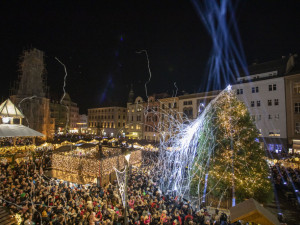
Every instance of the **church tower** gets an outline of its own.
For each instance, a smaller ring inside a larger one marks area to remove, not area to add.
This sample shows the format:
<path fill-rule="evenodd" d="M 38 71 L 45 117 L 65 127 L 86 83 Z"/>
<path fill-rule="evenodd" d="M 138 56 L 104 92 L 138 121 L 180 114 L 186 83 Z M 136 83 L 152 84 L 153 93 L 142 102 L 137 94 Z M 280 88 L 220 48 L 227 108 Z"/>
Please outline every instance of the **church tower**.
<path fill-rule="evenodd" d="M 44 52 L 34 48 L 34 49 L 27 51 L 26 50 L 21 58 L 20 69 L 21 74 L 19 82 L 19 85 L 17 93 L 20 96 L 28 97 L 30 96 L 45 97 L 46 93 L 46 85 L 44 81 L 45 66 L 44 65 Z"/>
<path fill-rule="evenodd" d="M 47 92 L 45 77 L 44 52 L 34 48 L 30 50 L 24 52 L 20 59 L 20 72 L 19 79 L 16 83 L 15 87 L 13 88 L 13 92 L 10 98 L 14 104 L 16 104 L 28 120 L 23 120 L 23 124 L 31 128 L 40 132 L 49 137 L 53 134 L 54 130 L 54 120 L 50 118 L 50 109 L 49 105 L 50 101 L 46 96 Z"/>
<path fill-rule="evenodd" d="M 131 84 L 131 88 L 129 94 L 127 103 L 133 103 L 134 101 L 134 97 L 133 84 Z"/>

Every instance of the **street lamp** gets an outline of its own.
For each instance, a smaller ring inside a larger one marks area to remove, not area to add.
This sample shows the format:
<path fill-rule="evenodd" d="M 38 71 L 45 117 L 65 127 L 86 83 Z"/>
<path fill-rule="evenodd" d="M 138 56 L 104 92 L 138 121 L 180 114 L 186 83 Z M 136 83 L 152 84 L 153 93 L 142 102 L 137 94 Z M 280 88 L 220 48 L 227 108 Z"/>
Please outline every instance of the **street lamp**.
<path fill-rule="evenodd" d="M 127 195 L 128 187 L 128 176 L 129 166 L 129 162 L 131 154 L 131 152 L 127 150 L 125 153 L 125 158 L 127 163 L 126 163 L 125 180 L 125 206 L 124 221 L 125 223 L 123 224 L 127 225 L 128 223 L 127 213 L 128 209 L 128 203 L 127 205 L 128 197 L 128 193 Z"/>

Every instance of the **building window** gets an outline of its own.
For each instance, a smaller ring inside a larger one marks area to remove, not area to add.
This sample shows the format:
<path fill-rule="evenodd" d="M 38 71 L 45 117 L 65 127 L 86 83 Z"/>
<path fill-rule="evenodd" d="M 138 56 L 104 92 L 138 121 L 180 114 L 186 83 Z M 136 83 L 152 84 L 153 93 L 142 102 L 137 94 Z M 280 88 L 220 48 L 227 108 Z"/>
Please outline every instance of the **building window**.
<path fill-rule="evenodd" d="M 295 103 L 294 106 L 294 112 L 296 113 L 300 113 L 300 103 Z"/>
<path fill-rule="evenodd" d="M 279 105 L 279 99 L 274 99 L 274 105 Z"/>
<path fill-rule="evenodd" d="M 173 107 L 176 108 L 177 106 L 176 102 L 175 102 Z"/>
<path fill-rule="evenodd" d="M 243 94 L 243 89 L 237 89 L 237 95 Z"/>
<path fill-rule="evenodd" d="M 295 82 L 293 85 L 294 94 L 300 94 L 300 82 Z"/>
<path fill-rule="evenodd" d="M 277 89 L 277 88 L 276 84 L 271 84 L 273 85 L 269 85 L 269 91 L 276 91 Z"/>
<path fill-rule="evenodd" d="M 261 115 L 258 115 L 257 118 L 258 121 L 262 120 L 261 119 Z"/>
<path fill-rule="evenodd" d="M 192 101 L 184 101 L 184 105 L 192 105 Z"/>
<path fill-rule="evenodd" d="M 259 99 L 257 102 L 257 107 L 260 107 L 261 104 Z"/>
<path fill-rule="evenodd" d="M 258 93 L 259 91 L 259 87 L 252 87 L 252 93 Z"/>
<path fill-rule="evenodd" d="M 295 125 L 295 132 L 296 134 L 300 134 L 300 122 L 296 122 Z"/>
<path fill-rule="evenodd" d="M 168 104 L 169 108 L 171 108 L 171 103 Z"/>
<path fill-rule="evenodd" d="M 272 119 L 272 115 L 270 113 L 268 116 L 268 119 Z"/>
<path fill-rule="evenodd" d="M 275 144 L 275 151 L 277 151 L 281 152 L 282 150 L 282 144 Z"/>
<path fill-rule="evenodd" d="M 251 107 L 252 107 L 256 106 L 254 105 L 254 101 L 251 101 Z"/>
<path fill-rule="evenodd" d="M 252 121 L 255 121 L 255 115 L 252 115 L 251 117 Z"/>
<path fill-rule="evenodd" d="M 279 118 L 279 114 L 275 114 L 274 117 L 277 121 Z"/>
<path fill-rule="evenodd" d="M 268 106 L 272 106 L 272 100 L 268 100 Z"/>
<path fill-rule="evenodd" d="M 193 109 L 191 108 L 184 108 L 184 110 L 183 111 L 186 116 L 190 119 L 194 118 L 193 117 Z"/>
<path fill-rule="evenodd" d="M 274 144 L 268 144 L 268 150 L 270 151 L 274 151 Z"/>
<path fill-rule="evenodd" d="M 125 127 L 125 123 L 123 123 L 123 127 Z"/>

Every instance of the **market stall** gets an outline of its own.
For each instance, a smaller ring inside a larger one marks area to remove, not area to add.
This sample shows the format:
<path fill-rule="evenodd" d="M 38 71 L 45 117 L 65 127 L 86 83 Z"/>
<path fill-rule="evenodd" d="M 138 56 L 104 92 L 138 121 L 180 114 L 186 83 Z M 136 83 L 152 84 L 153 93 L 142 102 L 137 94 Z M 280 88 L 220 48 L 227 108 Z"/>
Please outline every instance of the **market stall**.
<path fill-rule="evenodd" d="M 266 209 L 259 203 L 255 200 L 251 198 L 251 199 L 245 201 L 238 204 L 234 207 L 230 208 L 230 215 L 231 221 L 232 223 L 236 222 L 240 220 L 246 222 L 250 222 L 258 224 L 269 225 L 280 225 L 280 223 L 276 217 L 275 215 L 274 215 Z"/>

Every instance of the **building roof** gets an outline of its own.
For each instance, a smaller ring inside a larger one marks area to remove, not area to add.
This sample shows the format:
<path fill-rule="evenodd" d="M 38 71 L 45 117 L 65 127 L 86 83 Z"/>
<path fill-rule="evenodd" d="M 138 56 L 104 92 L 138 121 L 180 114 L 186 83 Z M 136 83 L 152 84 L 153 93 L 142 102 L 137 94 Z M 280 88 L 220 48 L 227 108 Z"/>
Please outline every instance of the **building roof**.
<path fill-rule="evenodd" d="M 230 208 L 230 214 L 231 222 L 235 222 L 239 220 L 242 220 L 246 222 L 252 222 L 257 224 L 272 225 L 280 225 L 280 223 L 276 217 L 270 212 L 262 206 L 255 200 L 251 198 L 251 199 L 245 201 L 241 203 L 240 203 L 234 207 Z"/>
<path fill-rule="evenodd" d="M 184 99 L 197 98 L 209 98 L 214 97 L 216 96 L 222 92 L 221 90 L 214 90 L 216 91 L 204 92 L 199 93 L 187 94 L 179 96 L 178 96 L 180 100 Z"/>
<path fill-rule="evenodd" d="M 0 117 L 10 117 L 19 118 L 23 118 L 25 117 L 21 111 L 12 103 L 10 99 L 5 100 L 0 106 Z"/>
<path fill-rule="evenodd" d="M 287 62 L 289 58 L 287 57 L 282 57 L 281 59 L 275 60 L 270 61 L 262 63 L 256 63 L 249 66 L 248 69 L 249 75 L 253 75 L 257 74 L 266 73 L 272 71 L 276 71 L 278 72 L 278 76 L 284 75 L 286 71 Z M 246 76 L 245 74 L 241 73 L 240 75 L 241 77 Z"/>
<path fill-rule="evenodd" d="M 12 124 L 0 124 L 0 138 L 11 137 L 44 137 L 45 135 L 30 128 L 22 125 Z"/>

